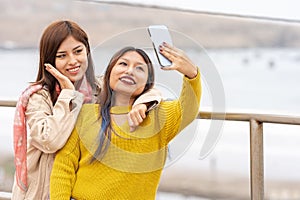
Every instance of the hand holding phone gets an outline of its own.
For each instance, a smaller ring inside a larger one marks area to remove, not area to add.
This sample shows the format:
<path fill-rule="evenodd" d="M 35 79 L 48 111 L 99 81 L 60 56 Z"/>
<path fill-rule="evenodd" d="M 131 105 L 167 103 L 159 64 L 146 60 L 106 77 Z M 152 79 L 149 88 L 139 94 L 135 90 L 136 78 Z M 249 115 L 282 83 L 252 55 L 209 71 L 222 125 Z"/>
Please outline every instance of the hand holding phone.
<path fill-rule="evenodd" d="M 159 46 L 163 44 L 163 42 L 165 42 L 173 46 L 171 36 L 169 32 L 167 27 L 163 25 L 152 25 L 148 27 L 148 32 L 150 36 L 155 52 L 159 63 L 162 67 L 166 67 L 171 65 L 172 63 L 172 62 L 162 55 L 159 50 Z"/>

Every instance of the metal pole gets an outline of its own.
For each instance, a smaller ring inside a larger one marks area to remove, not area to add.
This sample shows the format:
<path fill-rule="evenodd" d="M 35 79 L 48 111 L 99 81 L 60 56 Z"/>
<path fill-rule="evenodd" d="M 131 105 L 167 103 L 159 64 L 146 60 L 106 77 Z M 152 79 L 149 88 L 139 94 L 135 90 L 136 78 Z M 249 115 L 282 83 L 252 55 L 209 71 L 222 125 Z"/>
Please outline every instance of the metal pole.
<path fill-rule="evenodd" d="M 0 107 L 15 107 L 17 103 L 16 101 L 4 100 L 0 100 Z"/>
<path fill-rule="evenodd" d="M 250 167 L 251 173 L 250 171 L 251 181 L 251 199 L 254 200 L 263 200 L 264 198 L 264 172 L 263 151 L 263 123 L 252 119 L 250 121 Z"/>

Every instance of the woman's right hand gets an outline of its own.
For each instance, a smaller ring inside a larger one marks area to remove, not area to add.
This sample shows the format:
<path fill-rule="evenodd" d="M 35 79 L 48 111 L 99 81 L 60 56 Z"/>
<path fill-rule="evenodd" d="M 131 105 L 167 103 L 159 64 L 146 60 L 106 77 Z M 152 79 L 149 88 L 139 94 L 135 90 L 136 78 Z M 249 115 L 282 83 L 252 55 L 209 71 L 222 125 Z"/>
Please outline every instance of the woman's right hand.
<path fill-rule="evenodd" d="M 197 77 L 196 76 L 198 72 L 197 68 L 192 61 L 186 54 L 184 51 L 175 47 L 170 45 L 171 44 L 164 43 L 164 44 L 160 46 L 160 52 L 172 62 L 172 65 L 167 67 L 162 67 L 163 70 L 176 70 L 186 76 L 191 79 L 195 77 Z"/>
<path fill-rule="evenodd" d="M 57 79 L 60 85 L 61 89 L 70 89 L 75 90 L 75 88 L 73 84 L 70 80 L 70 79 L 65 76 L 61 73 L 55 68 L 50 64 L 46 63 L 47 64 L 43 64 L 45 65 L 45 69 Z"/>

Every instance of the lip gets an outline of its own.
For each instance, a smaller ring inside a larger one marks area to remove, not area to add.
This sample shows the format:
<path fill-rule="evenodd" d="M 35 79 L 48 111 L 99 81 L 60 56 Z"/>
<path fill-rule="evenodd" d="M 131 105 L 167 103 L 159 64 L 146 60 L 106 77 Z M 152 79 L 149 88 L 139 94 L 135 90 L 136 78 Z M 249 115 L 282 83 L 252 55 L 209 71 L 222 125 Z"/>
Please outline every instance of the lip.
<path fill-rule="evenodd" d="M 132 85 L 136 84 L 135 80 L 130 76 L 123 76 L 118 79 L 123 83 L 128 85 Z"/>
<path fill-rule="evenodd" d="M 77 67 L 68 68 L 67 71 L 68 73 L 73 74 L 77 74 L 79 72 L 80 68 L 80 66 L 75 66 Z"/>

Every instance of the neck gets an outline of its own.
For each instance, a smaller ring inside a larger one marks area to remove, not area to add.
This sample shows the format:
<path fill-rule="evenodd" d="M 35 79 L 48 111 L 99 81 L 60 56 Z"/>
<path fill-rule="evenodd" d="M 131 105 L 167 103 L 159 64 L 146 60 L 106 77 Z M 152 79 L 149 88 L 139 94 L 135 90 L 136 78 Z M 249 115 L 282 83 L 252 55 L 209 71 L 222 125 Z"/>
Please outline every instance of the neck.
<path fill-rule="evenodd" d="M 135 98 L 134 98 L 131 96 L 126 95 L 118 93 L 119 94 L 115 94 L 114 99 L 113 107 L 114 106 L 132 106 L 134 102 Z"/>

